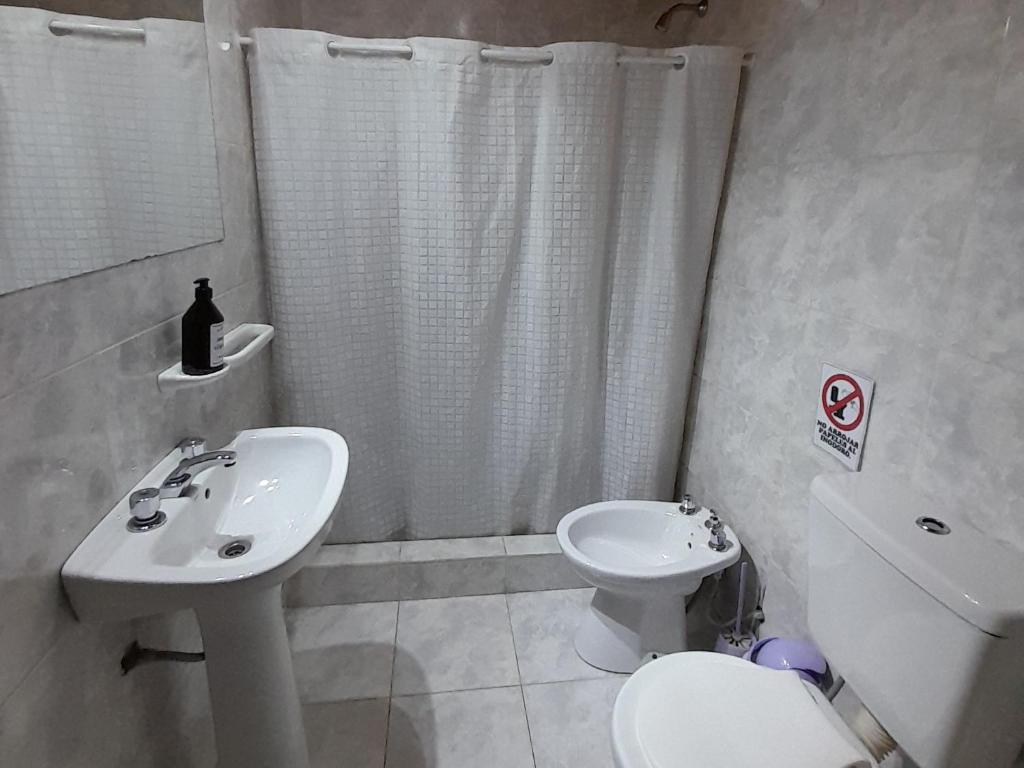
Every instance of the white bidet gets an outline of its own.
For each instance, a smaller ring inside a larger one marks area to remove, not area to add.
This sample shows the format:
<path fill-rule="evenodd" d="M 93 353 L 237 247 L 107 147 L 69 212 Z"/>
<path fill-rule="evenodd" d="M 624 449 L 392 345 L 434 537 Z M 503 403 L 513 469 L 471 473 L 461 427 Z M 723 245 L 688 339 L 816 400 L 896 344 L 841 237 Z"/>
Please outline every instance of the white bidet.
<path fill-rule="evenodd" d="M 592 666 L 615 672 L 634 672 L 647 653 L 670 653 L 686 650 L 685 597 L 696 591 L 704 577 L 736 563 L 742 550 L 734 533 L 709 510 L 695 508 L 689 515 L 678 503 L 624 500 L 595 503 L 579 508 L 560 520 L 556 533 L 563 552 L 579 575 L 597 590 L 577 632 L 574 644 L 579 655 Z"/>

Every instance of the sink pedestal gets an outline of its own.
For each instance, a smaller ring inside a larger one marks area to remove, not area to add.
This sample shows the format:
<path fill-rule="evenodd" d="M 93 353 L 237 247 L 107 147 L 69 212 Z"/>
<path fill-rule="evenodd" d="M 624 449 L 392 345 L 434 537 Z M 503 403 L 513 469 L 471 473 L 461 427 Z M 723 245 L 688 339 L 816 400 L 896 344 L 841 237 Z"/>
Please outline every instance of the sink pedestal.
<path fill-rule="evenodd" d="M 196 609 L 204 644 L 207 674 L 215 729 L 219 768 L 308 768 L 309 761 L 301 710 L 292 664 L 281 601 L 281 586 L 277 585 L 261 591 L 239 594 L 223 605 L 201 606 Z"/>

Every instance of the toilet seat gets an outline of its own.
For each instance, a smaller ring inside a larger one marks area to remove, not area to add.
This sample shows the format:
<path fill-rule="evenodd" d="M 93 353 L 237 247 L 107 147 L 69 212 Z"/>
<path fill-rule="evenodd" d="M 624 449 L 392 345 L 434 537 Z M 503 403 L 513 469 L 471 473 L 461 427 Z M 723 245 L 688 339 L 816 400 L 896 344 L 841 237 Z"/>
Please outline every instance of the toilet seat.
<path fill-rule="evenodd" d="M 642 667 L 625 683 L 614 705 L 612 728 L 613 751 L 618 768 L 868 768 L 878 766 L 818 690 L 803 682 L 795 672 L 771 670 L 728 655 L 700 652 L 685 652 L 666 656 Z"/>

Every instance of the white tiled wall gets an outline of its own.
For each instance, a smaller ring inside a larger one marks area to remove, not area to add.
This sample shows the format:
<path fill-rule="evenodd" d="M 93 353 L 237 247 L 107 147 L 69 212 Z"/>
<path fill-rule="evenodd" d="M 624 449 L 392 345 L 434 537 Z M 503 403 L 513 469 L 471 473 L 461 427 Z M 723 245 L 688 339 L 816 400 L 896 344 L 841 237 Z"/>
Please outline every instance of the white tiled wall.
<path fill-rule="evenodd" d="M 756 52 L 738 118 L 738 135 L 706 309 L 703 357 L 690 416 L 692 427 L 685 463 L 688 490 L 719 509 L 743 538 L 768 586 L 768 620 L 779 629 L 804 630 L 807 487 L 815 473 L 845 471 L 810 443 L 821 362 L 828 360 L 876 379 L 875 403 L 865 447 L 864 471 L 896 474 L 1006 542 L 1024 547 L 1024 475 L 1019 470 L 1024 441 L 1024 228 L 1024 4 L 1019 0 L 905 0 L 715 0 L 706 19 L 688 21 L 691 42 L 727 42 Z"/>

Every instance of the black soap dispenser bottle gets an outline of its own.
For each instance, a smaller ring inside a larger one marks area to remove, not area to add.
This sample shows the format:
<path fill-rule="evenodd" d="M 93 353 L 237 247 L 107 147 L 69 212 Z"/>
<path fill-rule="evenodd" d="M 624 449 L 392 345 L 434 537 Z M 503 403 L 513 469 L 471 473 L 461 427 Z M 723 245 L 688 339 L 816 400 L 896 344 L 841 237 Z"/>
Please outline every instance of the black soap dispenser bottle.
<path fill-rule="evenodd" d="M 224 317 L 212 301 L 213 290 L 209 285 L 209 278 L 200 278 L 195 281 L 195 300 L 182 317 L 182 371 L 188 375 L 206 375 L 221 370 L 224 366 L 223 358 L 224 338 Z"/>

